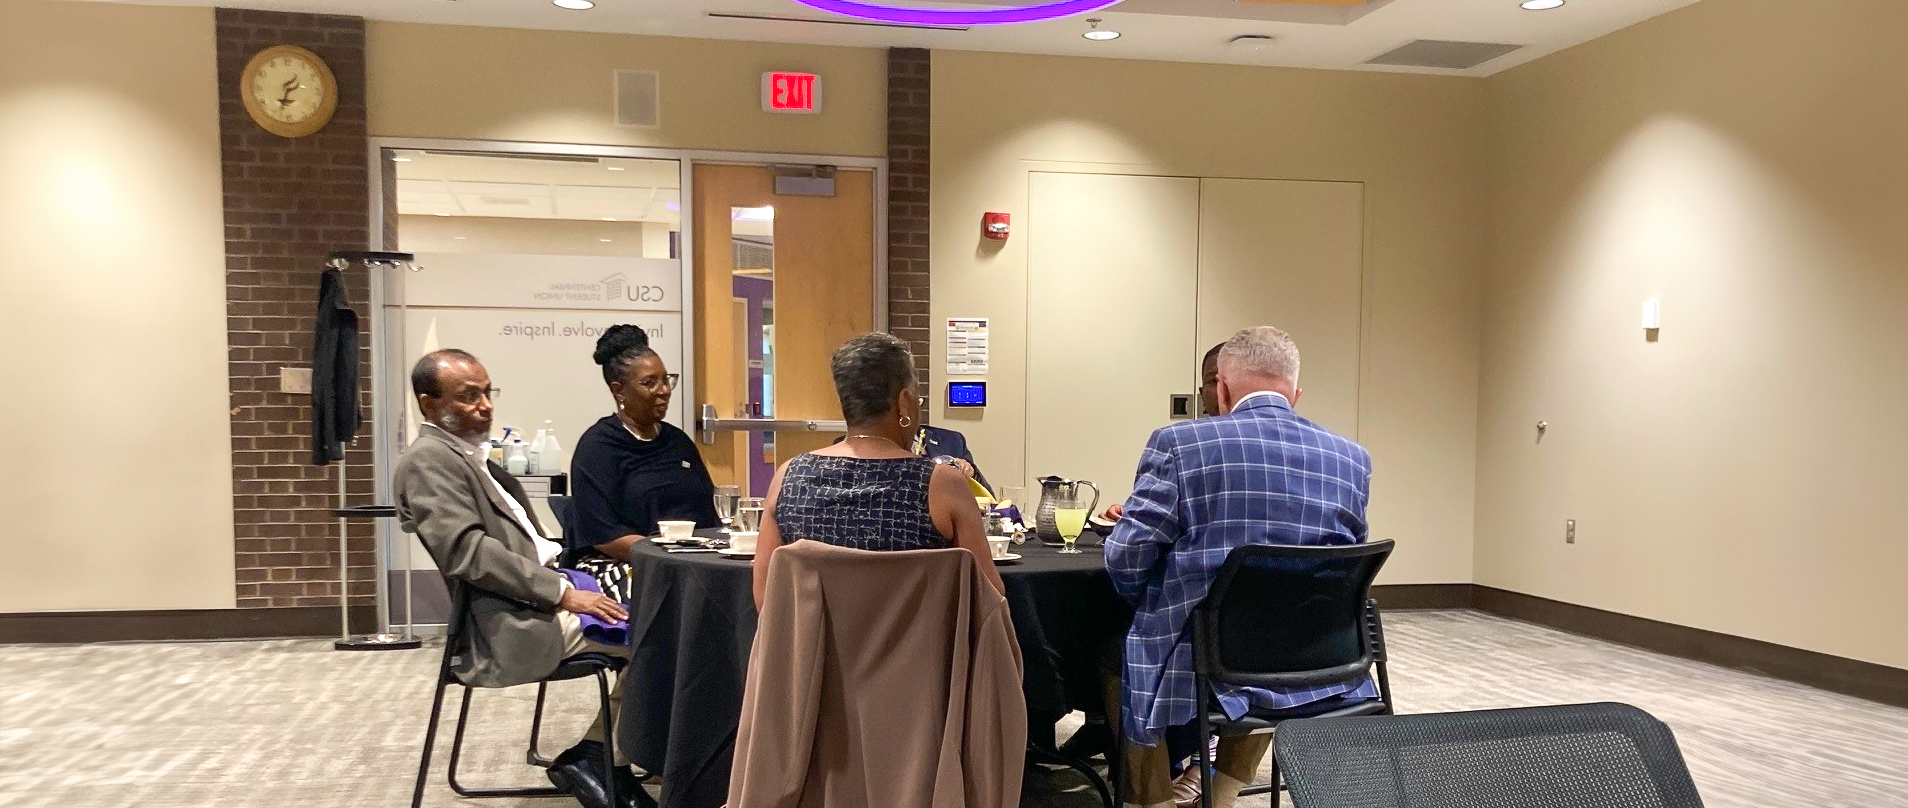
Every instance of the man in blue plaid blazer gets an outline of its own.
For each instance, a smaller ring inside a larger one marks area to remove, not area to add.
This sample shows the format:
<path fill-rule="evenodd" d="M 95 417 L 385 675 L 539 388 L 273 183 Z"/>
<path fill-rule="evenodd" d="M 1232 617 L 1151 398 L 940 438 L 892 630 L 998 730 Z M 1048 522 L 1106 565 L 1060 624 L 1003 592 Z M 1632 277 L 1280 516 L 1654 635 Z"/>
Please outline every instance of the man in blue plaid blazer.
<path fill-rule="evenodd" d="M 1171 797 L 1162 732 L 1193 720 L 1202 700 L 1195 692 L 1189 616 L 1207 593 L 1214 576 L 1232 549 L 1246 544 L 1333 545 L 1365 542 L 1369 535 L 1365 516 L 1371 464 L 1367 450 L 1294 414 L 1300 357 L 1288 334 L 1271 326 L 1243 330 L 1226 342 L 1219 356 L 1218 401 L 1226 415 L 1178 423 L 1156 430 L 1141 456 L 1133 492 L 1105 548 L 1106 565 L 1119 592 L 1136 606 L 1136 615 L 1123 647 L 1122 695 L 1132 798 L 1142 806 L 1166 805 Z M 1326 699 L 1357 700 L 1377 696 L 1375 687 L 1367 677 L 1334 685 L 1282 692 L 1251 688 L 1214 687 L 1217 703 L 1235 719 L 1251 708 L 1286 709 Z M 1228 808 L 1255 772 L 1270 741 L 1270 735 L 1221 739 L 1212 804 Z"/>

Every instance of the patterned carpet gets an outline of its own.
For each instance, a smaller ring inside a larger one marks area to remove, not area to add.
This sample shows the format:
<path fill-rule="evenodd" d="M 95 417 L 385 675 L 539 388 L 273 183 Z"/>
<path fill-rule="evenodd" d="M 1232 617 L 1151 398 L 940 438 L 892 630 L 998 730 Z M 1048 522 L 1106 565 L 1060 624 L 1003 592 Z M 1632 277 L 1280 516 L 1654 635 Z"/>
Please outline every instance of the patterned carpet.
<path fill-rule="evenodd" d="M 0 647 L 0 805 L 22 808 L 296 805 L 311 808 L 407 804 L 438 651 L 339 653 L 320 640 L 254 642 Z M 1908 712 L 1749 674 L 1702 665 L 1471 612 L 1418 612 L 1388 616 L 1395 692 L 1404 713 L 1609 700 L 1636 704 L 1673 726 L 1709 808 L 1908 808 Z M 541 773 L 523 766 L 521 754 L 535 688 L 479 693 L 463 769 L 466 785 L 541 785 Z M 557 685 L 547 744 L 560 749 L 581 731 L 593 700 L 584 681 Z M 1024 806 L 1090 808 L 1097 803 L 1075 775 L 1031 774 Z M 427 806 L 569 806 L 569 799 L 461 801 L 443 785 L 440 754 Z M 1267 797 L 1240 802 L 1242 806 L 1267 808 Z"/>

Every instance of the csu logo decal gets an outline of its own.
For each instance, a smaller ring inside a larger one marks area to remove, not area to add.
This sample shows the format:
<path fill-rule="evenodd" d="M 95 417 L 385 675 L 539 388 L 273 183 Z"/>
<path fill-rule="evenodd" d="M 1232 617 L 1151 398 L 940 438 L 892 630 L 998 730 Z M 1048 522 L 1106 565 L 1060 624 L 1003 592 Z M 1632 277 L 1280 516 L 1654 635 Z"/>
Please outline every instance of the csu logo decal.
<path fill-rule="evenodd" d="M 666 301 L 666 290 L 662 286 L 639 284 L 630 284 L 624 274 L 618 273 L 598 282 L 603 286 L 603 300 L 608 301 L 623 299 L 633 302 L 659 303 Z"/>

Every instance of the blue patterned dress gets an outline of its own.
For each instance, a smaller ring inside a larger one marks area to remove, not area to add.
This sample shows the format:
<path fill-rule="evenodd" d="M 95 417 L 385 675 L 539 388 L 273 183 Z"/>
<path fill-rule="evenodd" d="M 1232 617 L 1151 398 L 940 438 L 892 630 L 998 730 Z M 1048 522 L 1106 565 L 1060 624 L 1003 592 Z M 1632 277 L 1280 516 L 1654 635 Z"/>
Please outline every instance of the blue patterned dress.
<path fill-rule="evenodd" d="M 784 545 L 803 538 L 848 548 L 880 551 L 948 548 L 953 545 L 934 525 L 928 507 L 929 482 L 936 466 L 930 460 L 918 457 L 870 459 L 804 454 L 790 460 L 784 471 L 774 515 Z"/>

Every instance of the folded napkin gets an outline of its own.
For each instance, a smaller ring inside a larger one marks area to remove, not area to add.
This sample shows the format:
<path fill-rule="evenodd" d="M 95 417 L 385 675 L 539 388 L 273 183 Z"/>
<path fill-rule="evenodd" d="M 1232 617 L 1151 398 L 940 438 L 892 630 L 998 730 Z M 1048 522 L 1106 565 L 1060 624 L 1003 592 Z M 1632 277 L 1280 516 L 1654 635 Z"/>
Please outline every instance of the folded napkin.
<path fill-rule="evenodd" d="M 601 645 L 618 646 L 627 646 L 629 642 L 629 628 L 626 620 L 607 621 L 592 614 L 578 613 L 581 630 L 586 638 Z M 573 587 L 580 590 L 601 594 L 600 586 L 595 577 L 584 571 L 573 569 L 559 569 L 570 581 Z"/>

